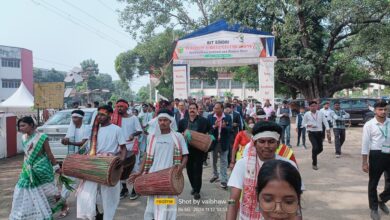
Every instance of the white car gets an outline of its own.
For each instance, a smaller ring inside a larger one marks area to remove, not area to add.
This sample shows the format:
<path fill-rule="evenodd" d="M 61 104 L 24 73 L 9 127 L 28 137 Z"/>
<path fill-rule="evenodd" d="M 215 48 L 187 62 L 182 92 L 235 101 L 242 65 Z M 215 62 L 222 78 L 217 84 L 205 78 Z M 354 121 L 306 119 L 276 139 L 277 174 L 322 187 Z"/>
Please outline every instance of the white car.
<path fill-rule="evenodd" d="M 279 98 L 275 98 L 274 101 L 275 105 L 281 105 L 283 101 L 283 99 Z"/>
<path fill-rule="evenodd" d="M 56 112 L 45 124 L 40 127 L 38 127 L 38 131 L 47 134 L 48 136 L 50 147 L 53 154 L 56 159 L 62 161 L 68 154 L 68 146 L 61 143 L 61 139 L 65 137 L 69 126 L 71 122 L 71 112 L 76 109 L 69 109 Z M 91 127 L 92 128 L 94 120 L 97 114 L 97 108 L 85 108 L 81 109 L 85 114 L 83 120 L 83 124 Z"/>

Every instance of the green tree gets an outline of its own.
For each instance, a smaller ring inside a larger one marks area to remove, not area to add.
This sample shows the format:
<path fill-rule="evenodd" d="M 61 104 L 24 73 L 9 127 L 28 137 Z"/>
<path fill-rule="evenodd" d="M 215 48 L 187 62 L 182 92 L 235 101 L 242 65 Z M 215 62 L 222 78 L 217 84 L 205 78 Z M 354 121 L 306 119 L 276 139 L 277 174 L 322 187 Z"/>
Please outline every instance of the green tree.
<path fill-rule="evenodd" d="M 156 34 L 157 31 L 161 30 L 177 28 L 186 32 L 195 30 L 201 27 L 206 26 L 213 20 L 212 11 L 218 0 L 168 0 L 164 1 L 148 0 L 117 0 L 120 2 L 125 2 L 126 6 L 120 13 L 119 21 L 122 26 L 128 32 L 135 38 L 139 37 L 144 40 Z M 200 16 L 191 17 L 191 14 Z"/>
<path fill-rule="evenodd" d="M 89 76 L 95 74 L 99 74 L 99 70 L 98 65 L 95 61 L 96 60 L 90 59 L 88 59 L 83 61 L 80 63 L 81 69 L 82 67 L 83 72 Z"/>
<path fill-rule="evenodd" d="M 63 72 L 58 71 L 53 68 L 52 69 L 47 71 L 45 69 L 45 74 L 42 69 L 36 68 L 34 68 L 33 71 L 34 82 L 38 83 L 45 82 L 63 82 L 65 78 L 65 73 Z"/>
<path fill-rule="evenodd" d="M 142 102 L 144 102 L 151 101 L 150 94 L 150 84 L 149 84 L 146 86 L 141 87 L 137 93 L 137 101 Z"/>
<path fill-rule="evenodd" d="M 174 48 L 174 42 L 175 36 L 180 36 L 183 34 L 178 31 L 174 31 L 171 29 L 167 29 L 166 31 L 151 38 L 139 44 L 133 49 L 122 53 L 118 55 L 115 61 L 115 68 L 122 81 L 130 81 L 136 77 L 151 73 L 161 80 L 157 88 L 163 96 L 172 98 L 172 55 Z"/>
<path fill-rule="evenodd" d="M 329 97 L 338 91 L 368 83 L 390 84 L 389 82 L 384 80 L 386 74 L 388 74 L 388 69 L 380 69 L 381 65 L 369 60 L 373 56 L 384 59 L 389 53 L 381 50 L 367 50 L 374 42 L 381 48 L 381 44 L 388 44 L 390 38 L 377 39 L 376 33 L 383 33 L 389 26 L 390 5 L 388 0 L 367 1 L 363 0 L 307 1 L 298 0 L 294 1 L 260 0 L 237 1 L 233 0 L 222 0 L 214 10 L 217 16 L 223 17 L 234 23 L 241 23 L 250 27 L 265 30 L 272 30 L 276 37 L 276 56 L 286 59 L 277 62 L 275 67 L 277 80 L 301 92 L 306 98 Z M 371 40 L 367 42 L 367 38 Z"/>
<path fill-rule="evenodd" d="M 277 81 L 303 94 L 306 98 L 329 97 L 342 89 L 355 87 L 369 83 L 390 84 L 386 79 L 389 74 L 388 56 L 389 28 L 389 0 L 383 0 L 370 1 L 364 0 L 352 0 L 316 1 L 288 0 L 284 1 L 274 0 L 248 0 L 244 1 L 228 0 L 215 1 L 211 0 L 186 0 L 182 1 L 174 0 L 163 1 L 145 0 L 127 0 L 127 7 L 121 11 L 120 22 L 126 30 L 135 36 L 139 33 L 141 39 L 147 39 L 155 34 L 156 30 L 175 27 L 180 28 L 186 32 L 205 26 L 217 18 L 224 18 L 233 23 L 239 23 L 250 27 L 272 32 L 276 37 L 276 55 L 281 59 L 276 63 L 275 70 Z M 198 13 L 190 13 L 198 17 L 191 17 L 188 12 L 190 8 Z"/>
<path fill-rule="evenodd" d="M 115 61 L 115 68 L 122 81 L 130 81 L 136 77 L 147 74 L 151 74 L 160 79 L 160 83 L 155 87 L 159 90 L 160 94 L 168 98 L 173 98 L 173 90 L 172 86 L 173 82 L 172 75 L 172 56 L 175 45 L 176 38 L 184 35 L 184 33 L 180 31 L 175 31 L 171 29 L 164 30 L 164 32 L 154 36 L 137 45 L 134 49 L 124 52 L 118 55 Z M 191 68 L 191 76 L 201 79 L 206 79 L 212 82 L 217 78 L 217 71 L 213 68 L 205 68 L 200 67 L 196 68 Z"/>
<path fill-rule="evenodd" d="M 225 91 L 224 93 L 224 97 L 231 98 L 235 95 L 230 91 Z"/>
<path fill-rule="evenodd" d="M 113 91 L 115 87 L 113 83 L 111 75 L 103 73 L 101 73 L 97 75 L 91 75 L 89 76 L 87 81 L 88 89 L 91 90 L 102 89 L 106 89 L 112 91 Z"/>
<path fill-rule="evenodd" d="M 117 98 L 114 100 L 123 99 L 130 101 L 135 100 L 136 95 L 135 94 L 130 88 L 127 82 L 124 82 L 120 80 L 115 80 L 117 81 L 113 81 L 114 89 L 113 93 L 112 91 L 112 96 L 116 96 Z"/>

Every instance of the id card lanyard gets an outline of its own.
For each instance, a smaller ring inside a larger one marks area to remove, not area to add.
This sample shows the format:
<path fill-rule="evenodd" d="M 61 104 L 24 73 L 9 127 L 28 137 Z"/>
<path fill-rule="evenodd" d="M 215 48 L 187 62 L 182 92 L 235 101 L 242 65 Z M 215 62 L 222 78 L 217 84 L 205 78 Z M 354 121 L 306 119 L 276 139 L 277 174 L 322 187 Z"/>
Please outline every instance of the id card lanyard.
<path fill-rule="evenodd" d="M 388 133 L 388 123 L 386 123 L 385 128 L 385 130 L 383 130 L 378 124 L 378 127 L 382 134 L 385 138 L 386 142 L 387 141 Z"/>
<path fill-rule="evenodd" d="M 386 123 L 385 127 L 385 131 L 383 131 L 383 129 L 378 126 L 378 127 L 380 130 L 382 134 L 385 138 L 385 142 L 386 143 L 382 144 L 382 150 L 381 148 L 382 153 L 389 154 L 390 154 L 390 147 L 388 143 L 387 144 L 388 130 L 388 124 Z"/>

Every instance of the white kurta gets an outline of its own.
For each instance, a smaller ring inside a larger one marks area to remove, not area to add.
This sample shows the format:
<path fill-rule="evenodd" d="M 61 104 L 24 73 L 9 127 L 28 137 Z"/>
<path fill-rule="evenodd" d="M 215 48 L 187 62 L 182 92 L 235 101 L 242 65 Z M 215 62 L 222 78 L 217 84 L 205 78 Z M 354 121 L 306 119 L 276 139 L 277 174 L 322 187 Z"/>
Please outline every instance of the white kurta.
<path fill-rule="evenodd" d="M 83 125 L 79 128 L 74 127 L 73 129 L 68 129 L 67 133 L 65 137 L 70 139 L 71 142 L 80 142 L 84 140 L 88 141 L 91 134 L 91 130 L 90 126 L 89 126 L 82 124 Z M 61 192 L 61 196 L 64 200 L 68 199 L 72 192 L 68 190 L 63 184 Z M 79 179 L 72 177 L 67 177 L 74 181 L 74 183 L 70 186 L 76 190 L 80 181 Z M 73 153 L 77 153 L 79 149 L 79 147 L 74 147 L 73 145 Z M 88 143 L 84 144 L 87 145 Z"/>
<path fill-rule="evenodd" d="M 152 220 L 150 219 L 159 220 L 175 220 L 177 214 L 177 196 L 147 196 L 147 205 L 144 216 L 144 220 Z M 163 134 L 155 137 L 155 142 L 156 146 L 155 150 L 153 163 L 150 169 L 149 173 L 150 173 L 165 169 L 173 166 L 174 144 L 171 134 Z M 155 205 L 154 201 L 156 198 L 176 198 L 176 203 L 173 205 Z M 182 154 L 187 156 L 188 152 L 187 145 L 182 134 L 176 133 L 178 137 L 179 142 L 182 148 Z M 150 141 L 148 137 L 148 142 Z"/>
<path fill-rule="evenodd" d="M 143 131 L 139 120 L 136 116 L 132 116 L 127 118 L 122 118 L 122 123 L 121 130 L 126 141 L 127 155 L 128 158 L 131 154 L 132 149 L 133 151 L 134 141 L 129 141 L 129 136 L 133 134 L 138 131 L 141 132 Z M 139 170 L 140 158 L 140 154 L 137 154 L 136 156 L 136 160 L 132 173 L 136 172 Z"/>
<path fill-rule="evenodd" d="M 96 207 L 97 197 L 100 193 L 101 197 L 101 201 L 103 206 L 104 220 L 113 220 L 115 215 L 116 210 L 119 204 L 120 196 L 120 181 L 115 186 L 111 187 L 99 184 L 94 182 L 89 181 L 85 181 L 80 184 L 79 191 L 77 197 L 77 218 L 85 219 L 94 220 L 96 215 Z M 120 127 L 112 124 L 105 127 L 100 127 L 98 134 L 97 149 L 97 153 L 111 153 L 115 155 L 119 153 L 119 145 L 122 145 L 126 143 Z"/>

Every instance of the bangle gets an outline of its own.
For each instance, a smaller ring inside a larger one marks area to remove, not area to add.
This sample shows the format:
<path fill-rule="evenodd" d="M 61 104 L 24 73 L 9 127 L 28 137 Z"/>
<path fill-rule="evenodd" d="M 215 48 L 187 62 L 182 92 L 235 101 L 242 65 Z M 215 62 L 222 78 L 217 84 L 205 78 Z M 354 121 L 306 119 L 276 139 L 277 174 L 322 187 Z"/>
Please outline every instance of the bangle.
<path fill-rule="evenodd" d="M 55 172 L 60 169 L 60 165 L 58 164 L 57 164 L 53 166 L 53 169 Z"/>

